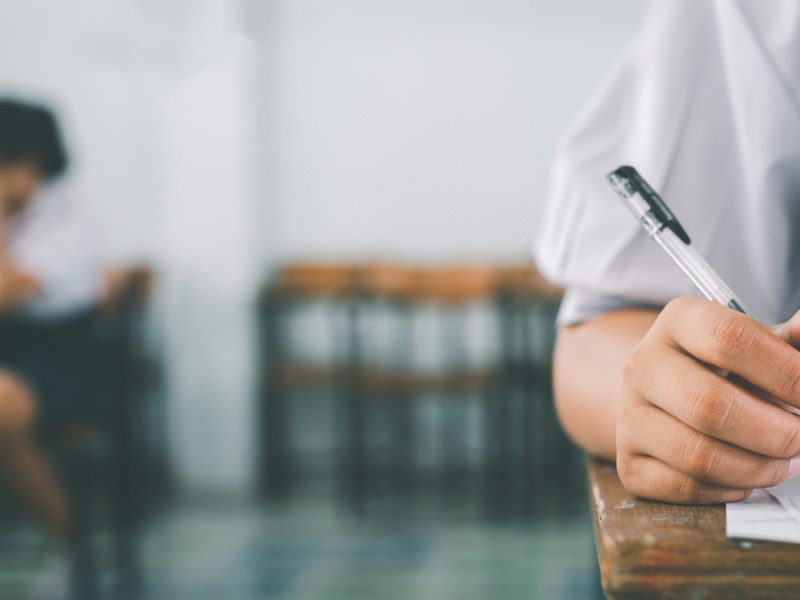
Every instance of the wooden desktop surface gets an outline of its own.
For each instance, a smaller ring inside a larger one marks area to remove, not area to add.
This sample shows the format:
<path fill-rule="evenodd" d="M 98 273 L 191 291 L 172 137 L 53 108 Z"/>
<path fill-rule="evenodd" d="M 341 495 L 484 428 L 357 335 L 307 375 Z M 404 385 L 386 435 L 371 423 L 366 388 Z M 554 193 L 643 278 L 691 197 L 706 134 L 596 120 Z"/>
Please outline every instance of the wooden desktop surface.
<path fill-rule="evenodd" d="M 680 506 L 642 500 L 628 493 L 621 484 L 613 464 L 589 458 L 588 475 L 596 541 L 603 588 L 607 597 L 616 600 L 668 598 L 744 600 L 749 599 L 800 599 L 800 544 L 793 544 L 732 540 L 725 538 L 725 506 Z"/>

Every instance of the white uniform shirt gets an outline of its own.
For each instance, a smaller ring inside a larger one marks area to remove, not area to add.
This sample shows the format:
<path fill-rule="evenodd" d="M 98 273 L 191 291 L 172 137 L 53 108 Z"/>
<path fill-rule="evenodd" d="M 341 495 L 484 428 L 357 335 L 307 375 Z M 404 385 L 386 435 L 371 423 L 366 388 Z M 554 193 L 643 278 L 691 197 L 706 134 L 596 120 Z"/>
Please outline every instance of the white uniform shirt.
<path fill-rule="evenodd" d="M 701 253 L 760 320 L 770 323 L 786 319 L 800 308 L 800 2 L 794 0 L 661 0 L 653 2 L 643 27 L 560 142 L 555 161 L 551 197 L 536 254 L 544 274 L 568 288 L 559 321 L 572 324 L 617 307 L 641 305 L 661 306 L 679 295 L 699 295 L 692 283 L 646 234 L 606 183 L 605 175 L 622 164 L 634 165 L 670 206 Z"/>
<path fill-rule="evenodd" d="M 69 203 L 67 189 L 62 183 L 41 185 L 25 212 L 14 216 L 9 223 L 8 242 L 9 258 L 14 265 L 37 278 L 42 286 L 42 293 L 28 301 L 21 309 L 25 314 L 43 318 L 62 316 L 88 307 L 97 302 L 100 292 L 102 274 L 91 230 L 77 209 Z"/>

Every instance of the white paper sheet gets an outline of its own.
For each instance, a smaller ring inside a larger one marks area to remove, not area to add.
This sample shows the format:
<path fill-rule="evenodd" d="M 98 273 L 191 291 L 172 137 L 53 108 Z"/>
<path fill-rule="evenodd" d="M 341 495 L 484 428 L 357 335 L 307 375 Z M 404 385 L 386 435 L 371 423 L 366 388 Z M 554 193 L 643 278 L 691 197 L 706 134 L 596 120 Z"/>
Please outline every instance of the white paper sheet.
<path fill-rule="evenodd" d="M 800 523 L 800 476 L 783 482 L 766 490 L 775 497 L 790 514 Z"/>
<path fill-rule="evenodd" d="M 744 502 L 726 504 L 726 530 L 728 538 L 733 538 L 796 543 L 800 543 L 800 520 L 796 519 L 784 506 L 766 490 L 758 489 Z M 800 494 L 800 484 L 796 489 Z M 800 506 L 800 495 L 798 495 L 798 503 Z"/>

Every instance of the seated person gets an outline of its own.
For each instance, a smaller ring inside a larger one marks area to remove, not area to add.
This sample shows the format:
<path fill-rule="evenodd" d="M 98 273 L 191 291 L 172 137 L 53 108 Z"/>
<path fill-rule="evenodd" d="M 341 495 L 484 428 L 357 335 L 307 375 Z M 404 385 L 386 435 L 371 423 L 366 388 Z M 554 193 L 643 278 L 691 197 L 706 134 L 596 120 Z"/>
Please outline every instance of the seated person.
<path fill-rule="evenodd" d="M 560 143 L 555 163 L 553 192 L 538 253 L 542 272 L 568 288 L 561 309 L 554 377 L 558 413 L 568 434 L 589 453 L 615 460 L 621 480 L 628 490 L 643 497 L 679 503 L 717 503 L 744 500 L 754 488 L 771 486 L 800 473 L 800 419 L 770 400 L 777 399 L 794 408 L 800 407 L 800 251 L 800 27 L 800 4 L 789 0 L 720 2 L 689 0 L 653 2 L 644 26 Z M 605 175 L 623 164 L 634 165 L 664 198 L 691 236 L 692 244 L 762 321 L 701 298 L 692 283 L 648 236 L 607 185 Z"/>
<path fill-rule="evenodd" d="M 101 274 L 90 240 L 91 236 L 70 203 L 63 178 L 69 162 L 55 117 L 41 106 L 0 98 L 0 313 L 24 315 L 29 319 L 45 322 L 81 312 L 96 303 L 100 292 Z M 43 423 L 53 425 L 71 413 L 48 374 L 60 369 L 0 355 L 0 472 L 22 500 L 43 523 L 62 552 L 68 553 L 75 533 L 73 518 L 66 496 L 38 444 L 36 431 Z"/>

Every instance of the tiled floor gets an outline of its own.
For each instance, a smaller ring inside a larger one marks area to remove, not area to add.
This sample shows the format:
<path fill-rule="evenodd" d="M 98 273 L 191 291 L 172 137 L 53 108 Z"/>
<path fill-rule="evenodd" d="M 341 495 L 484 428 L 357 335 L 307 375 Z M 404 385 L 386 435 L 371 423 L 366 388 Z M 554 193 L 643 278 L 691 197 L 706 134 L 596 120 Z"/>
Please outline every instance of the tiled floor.
<path fill-rule="evenodd" d="M 486 600 L 503 599 L 594 600 L 598 597 L 593 542 L 584 499 L 566 504 L 557 498 L 539 510 L 539 515 L 487 519 L 470 495 L 396 497 L 385 494 L 369 502 L 367 514 L 357 518 L 340 505 L 323 486 L 299 491 L 280 503 L 269 506 L 229 502 L 185 503 L 174 507 L 149 523 L 142 542 L 145 576 L 142 600 Z M 37 571 L 35 536 L 20 534 L 0 547 L 0 598 L 23 600 L 21 593 Z"/>
<path fill-rule="evenodd" d="M 512 517 L 497 521 L 485 518 L 466 500 L 435 496 L 408 501 L 390 497 L 373 502 L 365 517 L 355 518 L 320 490 L 307 490 L 278 505 L 263 507 L 242 505 L 224 510 L 213 505 L 186 507 L 172 512 L 149 531 L 144 547 L 148 574 L 148 600 L 210 599 L 341 600 L 539 599 L 597 599 L 593 540 L 586 512 L 577 508 L 568 516 Z"/>

